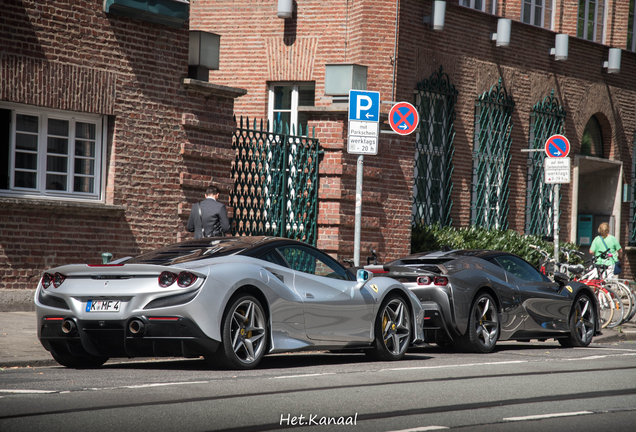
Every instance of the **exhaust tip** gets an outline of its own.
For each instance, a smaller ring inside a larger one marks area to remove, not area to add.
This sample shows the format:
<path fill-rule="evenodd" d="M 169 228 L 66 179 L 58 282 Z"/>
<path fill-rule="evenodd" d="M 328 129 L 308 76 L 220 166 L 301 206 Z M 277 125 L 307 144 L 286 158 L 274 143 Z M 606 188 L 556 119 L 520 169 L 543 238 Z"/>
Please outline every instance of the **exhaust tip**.
<path fill-rule="evenodd" d="M 61 327 L 63 333 L 67 334 L 71 334 L 75 333 L 76 329 L 76 325 L 74 321 L 70 319 L 65 319 L 62 324 Z"/>
<path fill-rule="evenodd" d="M 129 325 L 129 329 L 131 333 L 137 335 L 137 334 L 142 335 L 145 331 L 145 327 L 144 323 L 140 320 L 132 320 Z"/>

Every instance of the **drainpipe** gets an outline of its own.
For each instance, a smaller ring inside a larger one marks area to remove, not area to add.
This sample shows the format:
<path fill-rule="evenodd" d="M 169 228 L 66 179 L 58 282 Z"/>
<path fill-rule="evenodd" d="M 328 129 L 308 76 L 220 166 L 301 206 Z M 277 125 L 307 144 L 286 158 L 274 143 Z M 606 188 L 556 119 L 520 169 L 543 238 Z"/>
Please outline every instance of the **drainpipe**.
<path fill-rule="evenodd" d="M 395 76 L 396 72 L 397 54 L 397 45 L 398 23 L 399 0 L 396 0 L 396 9 L 395 28 L 394 45 L 393 68 L 392 91 L 391 101 L 395 101 Z"/>

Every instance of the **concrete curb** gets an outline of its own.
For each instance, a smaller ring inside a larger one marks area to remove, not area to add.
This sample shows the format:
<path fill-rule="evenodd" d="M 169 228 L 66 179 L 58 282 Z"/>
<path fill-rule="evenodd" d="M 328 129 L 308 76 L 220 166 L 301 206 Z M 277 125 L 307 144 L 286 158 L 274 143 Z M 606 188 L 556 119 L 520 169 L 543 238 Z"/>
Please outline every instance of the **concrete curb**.
<path fill-rule="evenodd" d="M 35 311 L 35 305 L 34 301 L 35 289 L 0 289 L 0 312 L 34 311 Z"/>

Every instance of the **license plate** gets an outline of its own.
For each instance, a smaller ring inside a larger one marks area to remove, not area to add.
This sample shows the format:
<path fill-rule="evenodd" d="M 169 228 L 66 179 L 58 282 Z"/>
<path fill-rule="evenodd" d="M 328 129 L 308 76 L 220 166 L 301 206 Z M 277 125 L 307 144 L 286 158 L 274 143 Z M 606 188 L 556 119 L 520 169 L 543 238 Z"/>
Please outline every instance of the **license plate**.
<path fill-rule="evenodd" d="M 86 312 L 119 312 L 120 310 L 121 300 L 88 300 L 86 307 Z"/>

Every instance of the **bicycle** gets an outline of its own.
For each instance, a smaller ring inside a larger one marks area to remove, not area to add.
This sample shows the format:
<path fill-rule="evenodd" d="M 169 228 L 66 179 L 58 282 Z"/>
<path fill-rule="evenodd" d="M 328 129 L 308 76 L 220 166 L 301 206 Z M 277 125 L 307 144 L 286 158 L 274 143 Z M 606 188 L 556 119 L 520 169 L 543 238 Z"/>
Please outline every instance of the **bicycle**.
<path fill-rule="evenodd" d="M 601 328 L 604 328 L 615 322 L 614 318 L 615 310 L 619 307 L 614 304 L 611 292 L 605 286 L 605 281 L 599 277 L 599 272 L 595 265 L 592 261 L 592 267 L 588 273 L 581 275 L 586 268 L 580 265 L 571 265 L 567 263 L 557 263 L 556 260 L 538 246 L 534 245 L 528 245 L 533 249 L 540 253 L 544 259 L 540 262 L 543 272 L 547 276 L 554 276 L 555 269 L 562 270 L 572 280 L 586 284 L 592 289 L 597 299 L 599 307 L 599 316 L 601 323 Z M 568 262 L 573 251 L 567 251 Z"/>

